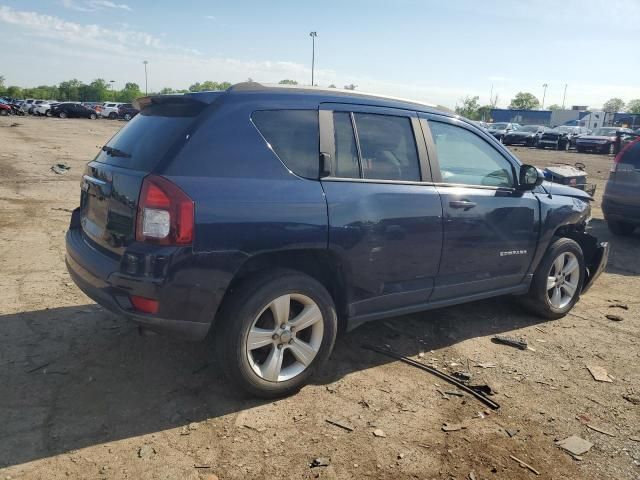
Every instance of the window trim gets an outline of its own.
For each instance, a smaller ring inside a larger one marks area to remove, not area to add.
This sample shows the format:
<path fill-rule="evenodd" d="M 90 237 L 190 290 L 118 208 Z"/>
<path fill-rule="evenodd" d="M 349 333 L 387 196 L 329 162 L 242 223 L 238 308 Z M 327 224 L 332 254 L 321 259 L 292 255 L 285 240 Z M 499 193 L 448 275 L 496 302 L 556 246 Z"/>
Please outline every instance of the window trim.
<path fill-rule="evenodd" d="M 380 107 L 368 105 L 343 103 L 322 103 L 319 107 L 320 129 L 320 154 L 329 154 L 331 159 L 331 174 L 320 179 L 328 181 L 346 181 L 368 183 L 381 183 L 419 185 L 433 185 L 432 168 L 423 130 L 418 117 L 419 112 L 388 107 Z M 363 178 L 361 147 L 354 113 L 365 113 L 406 118 L 410 121 L 417 156 L 420 177 L 420 181 L 408 180 L 369 179 Z M 335 177 L 335 146 L 333 112 L 349 113 L 354 136 L 358 153 L 359 178 L 349 177 Z"/>
<path fill-rule="evenodd" d="M 482 135 L 480 135 L 466 124 L 458 119 L 445 117 L 429 114 L 419 114 L 420 123 L 423 129 L 426 144 L 428 149 L 434 184 L 438 186 L 466 187 L 514 192 L 518 186 L 518 173 L 520 164 L 509 156 L 506 155 L 489 140 Z M 513 186 L 509 187 L 500 186 L 498 187 L 482 185 L 452 183 L 444 182 L 442 179 L 438 154 L 429 123 L 431 121 L 446 124 L 465 129 L 482 140 L 511 166 L 513 178 Z"/>

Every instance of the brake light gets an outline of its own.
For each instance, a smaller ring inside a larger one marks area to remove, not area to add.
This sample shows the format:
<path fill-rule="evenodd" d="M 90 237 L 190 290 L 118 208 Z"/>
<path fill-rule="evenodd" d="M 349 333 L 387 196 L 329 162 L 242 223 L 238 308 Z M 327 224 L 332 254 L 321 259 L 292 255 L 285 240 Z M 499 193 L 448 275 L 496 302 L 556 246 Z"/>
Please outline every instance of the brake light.
<path fill-rule="evenodd" d="M 618 170 L 618 165 L 622 163 L 622 159 L 625 154 L 631 147 L 640 142 L 640 138 L 637 139 L 626 144 L 615 157 L 613 163 L 612 163 L 610 172 L 614 173 Z"/>
<path fill-rule="evenodd" d="M 138 296 L 130 296 L 130 300 L 135 309 L 144 313 L 157 314 L 159 307 L 159 302 L 156 300 Z"/>
<path fill-rule="evenodd" d="M 189 245 L 193 242 L 194 220 L 194 202 L 176 185 L 164 177 L 149 174 L 143 181 L 137 212 L 136 229 L 136 241 L 164 245 Z"/>

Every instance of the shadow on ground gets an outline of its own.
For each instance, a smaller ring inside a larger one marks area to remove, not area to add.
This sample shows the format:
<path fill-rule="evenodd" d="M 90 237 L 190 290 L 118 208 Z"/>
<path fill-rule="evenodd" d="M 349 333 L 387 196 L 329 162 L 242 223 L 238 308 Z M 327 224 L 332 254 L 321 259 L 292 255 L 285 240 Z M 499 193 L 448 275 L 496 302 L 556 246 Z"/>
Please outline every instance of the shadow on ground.
<path fill-rule="evenodd" d="M 628 236 L 617 236 L 612 234 L 609 230 L 605 220 L 595 218 L 590 222 L 589 233 L 597 237 L 599 241 L 606 241 L 611 244 L 611 248 L 609 260 L 606 270 L 609 273 L 627 276 L 636 276 L 640 275 L 640 264 L 638 261 L 638 252 L 640 252 L 640 228 L 637 228 L 633 234 Z"/>
<path fill-rule="evenodd" d="M 0 316 L 0 379 L 2 387 L 0 401 L 0 467 L 15 465 L 85 447 L 177 427 L 258 406 L 265 401 L 245 398 L 230 388 L 219 367 L 211 361 L 212 353 L 206 343 L 185 343 L 158 336 L 141 337 L 132 323 L 113 315 L 93 304 Z M 399 353 L 411 355 L 452 345 L 469 338 L 486 336 L 534 324 L 542 320 L 521 313 L 511 298 L 500 298 L 466 305 L 390 319 L 365 325 L 338 339 L 335 352 L 318 379 L 319 384 L 329 383 L 349 373 L 374 367 L 394 360 L 360 348 L 362 343 L 392 346 Z M 425 375 L 425 383 L 432 380 Z"/>

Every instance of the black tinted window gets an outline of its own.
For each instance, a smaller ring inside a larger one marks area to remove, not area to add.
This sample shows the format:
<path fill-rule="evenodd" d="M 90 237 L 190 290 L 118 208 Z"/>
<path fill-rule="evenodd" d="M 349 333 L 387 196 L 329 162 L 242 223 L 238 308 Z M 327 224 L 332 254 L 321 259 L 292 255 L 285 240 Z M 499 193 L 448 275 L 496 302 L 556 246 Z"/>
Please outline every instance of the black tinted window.
<path fill-rule="evenodd" d="M 351 114 L 346 112 L 336 112 L 333 114 L 334 124 L 335 154 L 335 176 L 349 178 L 360 178 L 358 154 L 351 118 Z"/>
<path fill-rule="evenodd" d="M 262 135 L 277 155 L 288 168 L 299 176 L 318 179 L 319 175 L 319 135 L 318 112 L 314 110 L 274 110 L 272 111 L 257 111 L 252 114 L 252 120 Z"/>
<path fill-rule="evenodd" d="M 636 168 L 640 168 L 640 139 L 626 149 L 623 154 L 620 163 L 629 164 Z"/>
<path fill-rule="evenodd" d="M 363 113 L 355 113 L 356 127 L 360 146 L 363 177 L 370 179 L 404 180 L 409 181 L 420 181 L 420 173 L 418 157 L 410 119 L 406 117 L 402 117 Z"/>
<path fill-rule="evenodd" d="M 184 137 L 188 128 L 204 107 L 203 104 L 182 102 L 147 106 L 121 129 L 106 145 L 111 148 L 110 153 L 102 151 L 95 161 L 143 171 L 151 171 L 162 159 L 177 140 Z"/>

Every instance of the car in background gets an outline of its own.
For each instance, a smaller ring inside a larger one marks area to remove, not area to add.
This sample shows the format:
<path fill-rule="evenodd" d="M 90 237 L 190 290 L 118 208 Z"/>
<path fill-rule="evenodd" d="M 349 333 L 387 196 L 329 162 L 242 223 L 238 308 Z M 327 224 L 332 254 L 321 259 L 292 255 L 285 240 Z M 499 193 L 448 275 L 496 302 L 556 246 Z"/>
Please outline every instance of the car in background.
<path fill-rule="evenodd" d="M 487 130 L 489 126 L 489 124 L 483 121 L 473 121 L 471 122 L 480 128 Z"/>
<path fill-rule="evenodd" d="M 38 106 L 47 102 L 44 100 L 36 100 L 32 103 L 30 104 L 27 110 L 27 113 L 32 115 L 35 114 L 35 111 Z"/>
<path fill-rule="evenodd" d="M 487 131 L 498 140 L 502 141 L 503 137 L 508 133 L 521 128 L 520 124 L 508 122 L 499 122 L 497 123 L 493 123 L 488 125 Z"/>
<path fill-rule="evenodd" d="M 51 108 L 60 102 L 54 101 L 46 101 L 41 103 L 34 106 L 33 109 L 33 114 L 40 116 L 51 116 Z"/>
<path fill-rule="evenodd" d="M 61 118 L 88 118 L 93 120 L 97 118 L 97 114 L 94 110 L 76 102 L 63 102 L 51 108 L 51 116 L 55 116 Z"/>
<path fill-rule="evenodd" d="M 571 148 L 575 146 L 576 139 L 589 132 L 585 127 L 567 126 L 558 126 L 544 131 L 541 136 L 537 145 L 537 148 L 545 149 L 546 148 L 552 148 L 556 150 L 563 150 L 567 151 Z"/>
<path fill-rule="evenodd" d="M 626 144 L 624 148 L 617 154 L 613 162 L 609 178 L 606 185 L 602 203 L 602 210 L 609 229 L 616 235 L 631 235 L 635 229 L 640 226 L 640 180 L 640 137 Z"/>
<path fill-rule="evenodd" d="M 29 113 L 29 110 L 32 106 L 36 99 L 28 98 L 30 99 L 25 99 L 21 106 L 21 110 L 22 109 L 24 113 Z"/>
<path fill-rule="evenodd" d="M 585 231 L 593 198 L 584 191 L 555 183 L 552 196 L 541 171 L 521 162 L 482 130 L 463 119 L 416 103 L 336 91 L 267 87 L 251 82 L 224 91 L 150 96 L 135 101 L 142 113 L 117 132 L 87 165 L 81 180 L 79 208 L 74 209 L 66 236 L 66 264 L 72 279 L 81 290 L 111 311 L 139 322 L 143 329 L 215 342 L 220 366 L 231 380 L 255 396 L 276 397 L 296 392 L 330 356 L 338 330 L 348 331 L 367 321 L 505 294 L 521 294 L 519 301 L 544 319 L 559 318 L 567 314 L 605 267 L 610 248 Z"/>
<path fill-rule="evenodd" d="M 10 105 L 5 103 L 0 103 L 0 116 L 7 116 L 12 114 L 12 109 Z"/>
<path fill-rule="evenodd" d="M 633 131 L 629 128 L 611 127 L 599 127 L 592 134 L 586 135 L 581 135 L 576 141 L 576 150 L 580 153 L 589 151 L 597 153 L 602 153 L 611 155 L 615 154 L 617 137 L 620 136 L 623 143 L 626 136 L 634 135 Z"/>
<path fill-rule="evenodd" d="M 546 127 L 541 125 L 526 125 L 514 130 L 510 131 L 503 136 L 502 143 L 506 145 L 524 145 L 532 147 L 537 145 L 541 135 L 545 131 Z"/>
<path fill-rule="evenodd" d="M 103 104 L 103 102 L 82 102 L 82 105 L 92 109 L 98 113 L 102 110 Z"/>
<path fill-rule="evenodd" d="M 139 113 L 139 110 L 129 103 L 121 105 L 118 110 L 118 116 L 123 119 L 127 121 L 131 120 L 134 117 Z"/>
<path fill-rule="evenodd" d="M 101 111 L 98 112 L 101 117 L 110 119 L 114 120 L 118 118 L 118 109 L 124 103 L 105 102 L 102 107 Z"/>

